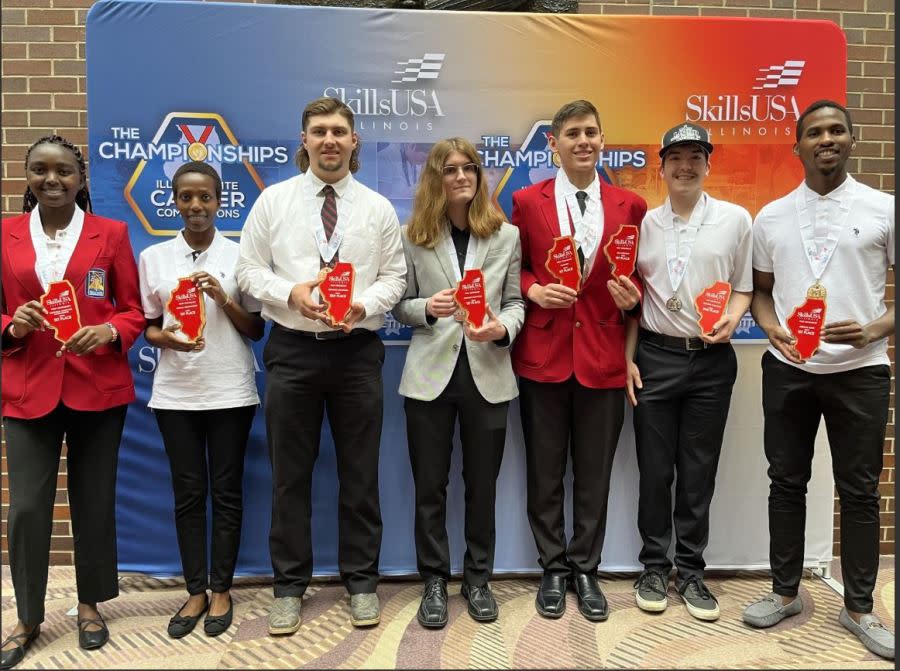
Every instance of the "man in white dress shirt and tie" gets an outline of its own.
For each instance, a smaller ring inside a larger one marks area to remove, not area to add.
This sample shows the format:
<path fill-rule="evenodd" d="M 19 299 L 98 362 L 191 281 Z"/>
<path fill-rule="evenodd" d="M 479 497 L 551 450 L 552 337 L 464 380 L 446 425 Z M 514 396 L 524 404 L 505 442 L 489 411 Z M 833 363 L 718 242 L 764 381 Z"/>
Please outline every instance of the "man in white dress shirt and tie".
<path fill-rule="evenodd" d="M 239 286 L 262 303 L 262 316 L 274 322 L 263 354 L 266 369 L 265 414 L 274 488 L 270 541 L 275 599 L 268 620 L 269 634 L 292 634 L 300 628 L 300 600 L 312 577 L 311 506 L 312 471 L 318 452 L 323 414 L 326 410 L 335 445 L 339 482 L 339 566 L 341 578 L 351 596 L 351 621 L 354 626 L 376 625 L 381 613 L 376 592 L 382 531 L 378 484 L 378 461 L 383 412 L 382 368 L 385 348 L 376 332 L 384 323 L 384 315 L 404 295 L 406 270 L 397 215 L 387 199 L 356 181 L 352 175 L 358 168 L 359 142 L 351 109 L 336 98 L 318 98 L 307 105 L 302 116 L 302 144 L 296 159 L 302 174 L 266 188 L 254 204 L 243 229 L 237 275 Z M 338 261 L 351 263 L 355 271 L 351 308 L 341 328 L 333 327 L 318 296 L 320 268 Z"/>

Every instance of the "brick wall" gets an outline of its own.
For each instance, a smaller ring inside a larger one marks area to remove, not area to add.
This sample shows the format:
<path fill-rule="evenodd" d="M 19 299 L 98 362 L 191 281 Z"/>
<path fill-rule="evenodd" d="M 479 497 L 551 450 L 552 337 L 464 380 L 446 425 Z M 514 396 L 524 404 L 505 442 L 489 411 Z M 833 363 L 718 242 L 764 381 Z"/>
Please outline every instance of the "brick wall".
<path fill-rule="evenodd" d="M 83 146 L 87 141 L 86 125 L 84 20 L 92 0 L 3 0 L 2 23 L 2 178 L 0 189 L 3 217 L 20 211 L 23 188 L 23 159 L 26 147 L 36 138 L 54 131 Z M 894 0 L 623 0 L 616 2 L 581 0 L 581 13 L 758 17 L 832 20 L 844 30 L 848 43 L 848 105 L 853 114 L 858 141 L 850 171 L 864 183 L 889 192 L 894 192 Z M 881 553 L 894 554 L 894 397 L 892 393 L 888 436 L 885 442 L 885 464 L 881 487 Z M 57 498 L 51 553 L 53 563 L 72 563 L 72 544 L 66 492 L 62 488 Z M 6 514 L 8 499 L 5 446 L 2 459 L 2 562 L 7 564 L 6 539 Z M 60 488 L 65 486 L 65 458 L 61 459 Z M 890 279 L 889 298 L 894 299 L 894 281 Z M 673 50 L 692 47 L 687 43 L 673 46 Z M 836 555 L 841 552 L 837 539 L 833 547 Z M 835 505 L 835 529 L 840 524 Z M 893 337 L 889 351 L 894 362 Z"/>

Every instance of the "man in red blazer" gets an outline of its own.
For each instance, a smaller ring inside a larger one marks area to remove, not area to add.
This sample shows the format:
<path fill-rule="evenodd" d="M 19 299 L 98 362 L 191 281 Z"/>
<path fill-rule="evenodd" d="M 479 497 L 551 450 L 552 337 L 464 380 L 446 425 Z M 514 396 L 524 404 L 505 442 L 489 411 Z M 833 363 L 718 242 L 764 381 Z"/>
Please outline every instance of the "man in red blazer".
<path fill-rule="evenodd" d="M 563 616 L 567 581 L 573 585 L 582 615 L 593 622 L 607 619 L 609 609 L 596 575 L 604 540 L 611 467 L 624 417 L 625 356 L 623 311 L 639 311 L 641 292 L 636 279 L 612 276 L 602 248 L 623 223 L 639 226 L 647 209 L 644 199 L 633 193 L 607 184 L 598 177 L 597 166 L 605 141 L 596 108 L 589 101 L 579 100 L 564 105 L 554 116 L 549 143 L 562 165 L 556 177 L 513 193 L 512 223 L 519 228 L 522 248 L 521 287 L 527 302 L 526 320 L 513 350 L 513 366 L 520 379 L 520 405 L 526 451 L 528 515 L 544 573 L 536 600 L 537 611 L 547 618 Z M 555 237 L 574 236 L 584 279 L 578 292 L 559 283 L 545 265 Z M 565 538 L 563 478 L 570 448 L 573 466 L 573 535 L 567 545 Z"/>

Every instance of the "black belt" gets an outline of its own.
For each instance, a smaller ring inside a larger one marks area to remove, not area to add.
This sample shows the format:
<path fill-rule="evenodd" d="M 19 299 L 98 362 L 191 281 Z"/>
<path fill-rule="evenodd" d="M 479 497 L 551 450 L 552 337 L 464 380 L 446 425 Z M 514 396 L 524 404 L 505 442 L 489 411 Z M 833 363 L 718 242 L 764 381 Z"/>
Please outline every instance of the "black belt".
<path fill-rule="evenodd" d="M 673 349 L 688 351 L 702 350 L 713 346 L 698 337 L 679 337 L 666 335 L 657 333 L 641 328 L 639 332 L 640 339 L 661 346 Z"/>
<path fill-rule="evenodd" d="M 311 338 L 322 341 L 327 340 L 336 340 L 369 333 L 373 333 L 371 330 L 363 328 L 354 328 L 349 333 L 339 329 L 331 331 L 308 331 L 292 329 L 276 323 L 272 327 L 288 334 Z"/>

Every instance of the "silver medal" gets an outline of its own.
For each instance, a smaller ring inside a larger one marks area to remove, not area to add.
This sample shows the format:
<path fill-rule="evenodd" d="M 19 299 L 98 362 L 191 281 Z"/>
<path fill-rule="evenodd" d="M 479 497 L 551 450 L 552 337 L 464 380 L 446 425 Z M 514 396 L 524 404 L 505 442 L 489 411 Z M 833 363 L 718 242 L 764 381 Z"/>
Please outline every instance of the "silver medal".
<path fill-rule="evenodd" d="M 682 308 L 682 302 L 677 296 L 673 295 L 666 303 L 666 307 L 669 311 L 676 312 L 680 311 Z"/>

